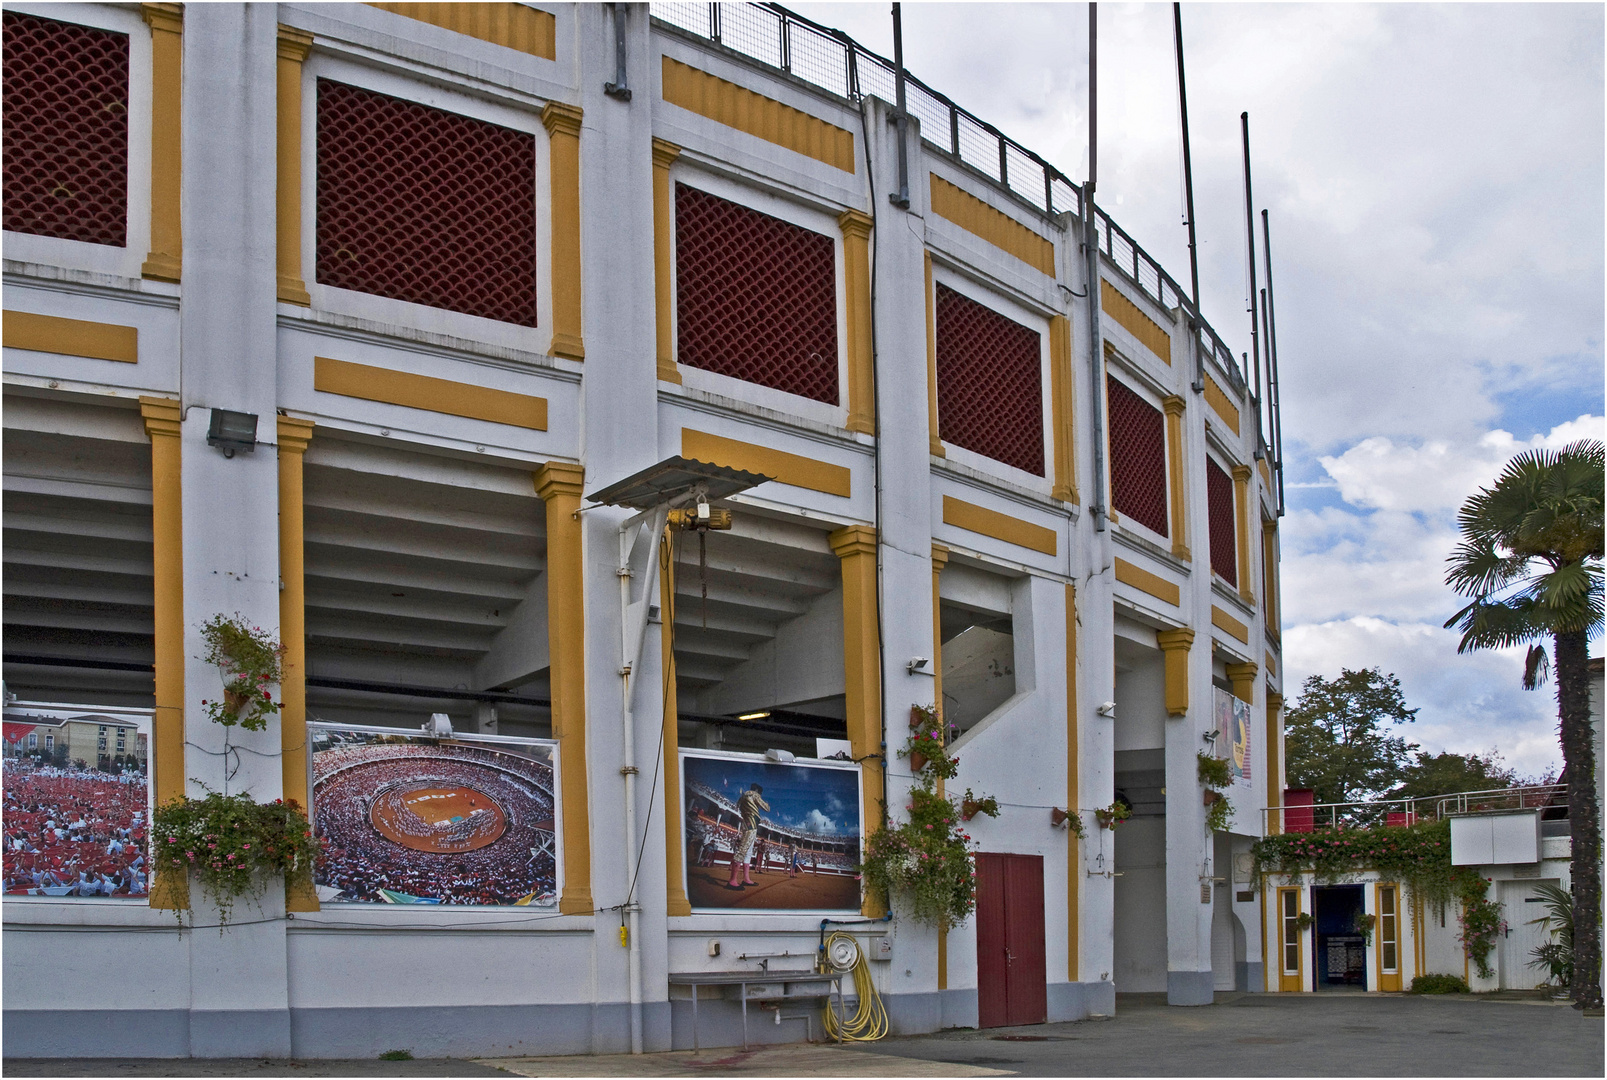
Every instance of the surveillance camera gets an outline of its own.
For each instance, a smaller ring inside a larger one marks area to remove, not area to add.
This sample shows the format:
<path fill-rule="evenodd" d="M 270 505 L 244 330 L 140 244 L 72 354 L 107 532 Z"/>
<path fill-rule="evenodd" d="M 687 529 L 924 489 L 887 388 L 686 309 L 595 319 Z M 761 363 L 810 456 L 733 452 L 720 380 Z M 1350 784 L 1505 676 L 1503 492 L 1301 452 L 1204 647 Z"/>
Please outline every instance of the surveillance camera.
<path fill-rule="evenodd" d="M 1099 716 L 1114 718 L 1117 703 L 1113 701 L 1106 701 L 1097 706 L 1096 711 Z"/>
<path fill-rule="evenodd" d="M 1214 743 L 1221 733 L 1219 729 L 1212 729 L 1211 731 L 1204 733 L 1203 737 L 1205 741 Z"/>

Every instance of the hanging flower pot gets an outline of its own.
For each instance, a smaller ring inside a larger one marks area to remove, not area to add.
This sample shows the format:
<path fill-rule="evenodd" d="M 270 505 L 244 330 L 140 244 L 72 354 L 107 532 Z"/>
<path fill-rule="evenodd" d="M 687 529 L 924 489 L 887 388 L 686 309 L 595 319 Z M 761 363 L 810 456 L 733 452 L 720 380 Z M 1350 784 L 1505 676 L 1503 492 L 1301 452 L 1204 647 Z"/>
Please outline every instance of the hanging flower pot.
<path fill-rule="evenodd" d="M 1203 792 L 1203 804 L 1210 807 L 1221 799 L 1220 793 L 1216 791 L 1208 789 Z"/>
<path fill-rule="evenodd" d="M 911 750 L 908 755 L 908 759 L 912 772 L 918 773 L 925 769 L 928 763 L 928 758 L 924 753 L 915 750 Z"/>
<path fill-rule="evenodd" d="M 202 699 L 209 718 L 226 727 L 239 725 L 250 730 L 264 730 L 267 725 L 267 718 L 280 710 L 281 704 L 273 699 L 270 687 L 280 681 L 285 647 L 267 631 L 251 625 L 238 615 L 231 617 L 218 615 L 202 624 L 201 629 L 208 652 L 201 658 L 217 666 L 222 684 L 222 701 Z"/>

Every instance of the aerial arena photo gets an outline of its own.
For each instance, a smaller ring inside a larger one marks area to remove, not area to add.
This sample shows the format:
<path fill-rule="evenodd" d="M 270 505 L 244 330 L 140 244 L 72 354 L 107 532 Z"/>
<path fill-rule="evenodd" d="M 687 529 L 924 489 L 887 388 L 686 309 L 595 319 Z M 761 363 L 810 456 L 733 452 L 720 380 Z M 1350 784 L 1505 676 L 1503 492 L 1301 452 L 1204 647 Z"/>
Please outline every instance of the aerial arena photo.
<path fill-rule="evenodd" d="M 556 901 L 558 885 L 552 747 L 541 743 L 468 741 L 322 726 L 313 733 L 313 812 L 316 831 L 326 842 L 315 877 L 321 901 L 361 903 L 552 906 Z"/>
<path fill-rule="evenodd" d="M 814 763 L 776 763 L 746 755 L 688 753 L 682 754 L 686 883 L 688 899 L 694 909 L 821 911 L 857 911 L 861 904 L 859 778 L 857 770 Z"/>

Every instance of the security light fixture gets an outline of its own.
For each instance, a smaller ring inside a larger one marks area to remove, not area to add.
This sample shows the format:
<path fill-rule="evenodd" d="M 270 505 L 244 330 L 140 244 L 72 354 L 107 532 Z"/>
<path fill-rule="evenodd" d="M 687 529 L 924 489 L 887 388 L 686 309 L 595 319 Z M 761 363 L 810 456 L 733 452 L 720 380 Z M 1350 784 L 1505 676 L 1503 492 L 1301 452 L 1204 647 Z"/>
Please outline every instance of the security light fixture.
<path fill-rule="evenodd" d="M 211 410 L 207 444 L 222 449 L 226 458 L 232 458 L 237 451 L 250 453 L 255 451 L 258 415 L 215 408 Z"/>
<path fill-rule="evenodd" d="M 795 759 L 795 755 L 791 752 L 785 750 L 771 748 L 764 753 L 767 760 L 783 764 L 787 764 L 792 763 Z"/>
<path fill-rule="evenodd" d="M 923 657 L 914 657 L 906 665 L 907 671 L 911 674 L 925 674 L 930 675 L 934 674 L 930 667 L 931 662 L 929 658 Z"/>
<path fill-rule="evenodd" d="M 1107 701 L 1096 707 L 1096 713 L 1103 717 L 1112 718 L 1115 716 L 1116 704 L 1114 701 Z"/>
<path fill-rule="evenodd" d="M 771 711 L 759 711 L 741 714 L 736 718 L 740 721 L 751 721 L 765 718 L 771 715 Z"/>

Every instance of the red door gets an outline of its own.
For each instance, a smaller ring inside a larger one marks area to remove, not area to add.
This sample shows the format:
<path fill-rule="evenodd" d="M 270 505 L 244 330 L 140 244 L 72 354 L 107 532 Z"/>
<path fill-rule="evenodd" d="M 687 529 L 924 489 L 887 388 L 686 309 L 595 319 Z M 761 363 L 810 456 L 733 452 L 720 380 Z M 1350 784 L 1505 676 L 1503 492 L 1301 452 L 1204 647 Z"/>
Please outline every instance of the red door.
<path fill-rule="evenodd" d="M 1046 957 L 1045 952 L 1043 863 L 1042 856 L 978 853 L 976 859 L 978 880 L 977 919 L 979 1027 L 991 1027 L 1041 1023 L 1046 1020 Z"/>

